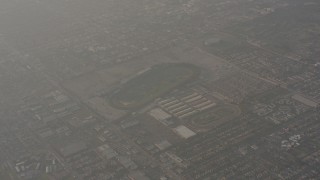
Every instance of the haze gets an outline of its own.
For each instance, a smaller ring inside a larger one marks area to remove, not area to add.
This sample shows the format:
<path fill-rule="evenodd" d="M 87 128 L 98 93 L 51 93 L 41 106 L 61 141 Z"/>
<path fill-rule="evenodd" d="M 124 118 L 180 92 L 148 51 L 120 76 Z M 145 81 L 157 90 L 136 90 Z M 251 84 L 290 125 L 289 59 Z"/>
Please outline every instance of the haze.
<path fill-rule="evenodd" d="M 320 120 L 320 3 L 315 0 L 133 0 L 0 0 L 0 179 L 7 180 L 219 180 L 250 179 L 320 179 Z"/>

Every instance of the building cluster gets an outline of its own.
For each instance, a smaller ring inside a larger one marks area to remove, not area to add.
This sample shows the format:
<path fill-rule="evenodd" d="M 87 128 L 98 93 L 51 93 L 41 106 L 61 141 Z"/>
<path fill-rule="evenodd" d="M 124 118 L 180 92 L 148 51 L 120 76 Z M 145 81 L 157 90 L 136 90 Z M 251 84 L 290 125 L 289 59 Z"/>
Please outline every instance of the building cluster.
<path fill-rule="evenodd" d="M 268 120 L 276 124 L 284 123 L 292 118 L 300 115 L 304 113 L 313 106 L 308 106 L 307 102 L 304 104 L 300 102 L 293 99 L 295 97 L 294 95 L 292 99 L 289 95 L 289 97 L 285 97 L 281 99 L 277 99 L 277 100 L 273 102 L 269 102 L 268 104 L 258 103 L 255 106 L 253 112 L 254 113 L 261 117 L 263 117 Z"/>
<path fill-rule="evenodd" d="M 196 92 L 191 92 L 187 94 L 186 94 L 176 97 L 170 97 L 159 100 L 157 103 L 160 108 L 174 116 L 180 119 L 182 119 L 210 108 L 216 105 L 216 103 L 202 95 Z M 158 119 L 157 114 L 151 113 L 151 114 L 157 116 L 154 118 Z M 160 116 L 164 116 L 162 114 L 161 112 Z"/>

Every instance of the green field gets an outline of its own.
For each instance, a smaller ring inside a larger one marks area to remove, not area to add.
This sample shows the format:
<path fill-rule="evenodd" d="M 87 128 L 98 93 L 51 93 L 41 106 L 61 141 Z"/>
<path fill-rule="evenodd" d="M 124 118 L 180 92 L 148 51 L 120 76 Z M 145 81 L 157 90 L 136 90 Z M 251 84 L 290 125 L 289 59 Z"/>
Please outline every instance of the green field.
<path fill-rule="evenodd" d="M 190 118 L 190 125 L 195 128 L 205 129 L 209 129 L 212 127 L 216 126 L 234 118 L 239 115 L 240 115 L 241 111 L 240 110 L 237 106 L 231 105 L 224 105 L 222 106 L 213 108 L 206 111 L 200 113 Z"/>
<path fill-rule="evenodd" d="M 0 167 L 0 179 L 3 180 L 14 180 L 18 179 L 17 175 L 12 172 L 13 171 L 6 169 L 8 168 Z"/>
<path fill-rule="evenodd" d="M 149 103 L 158 97 L 166 93 L 179 86 L 197 79 L 201 71 L 195 66 L 191 64 L 181 63 L 166 63 L 153 66 L 151 69 L 135 77 L 124 84 L 117 90 L 111 94 L 110 99 L 111 105 L 119 109 L 126 109 L 126 110 L 138 108 Z"/>

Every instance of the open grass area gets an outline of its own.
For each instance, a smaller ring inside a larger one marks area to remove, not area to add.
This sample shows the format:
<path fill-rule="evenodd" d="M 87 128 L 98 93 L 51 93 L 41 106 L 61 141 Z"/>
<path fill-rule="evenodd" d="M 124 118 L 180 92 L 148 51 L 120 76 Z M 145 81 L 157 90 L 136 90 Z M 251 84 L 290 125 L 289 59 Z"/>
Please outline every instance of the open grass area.
<path fill-rule="evenodd" d="M 11 171 L 6 168 L 2 167 L 0 167 L 0 179 L 3 180 L 14 180 L 18 179 L 17 175 L 15 174 Z"/>
<path fill-rule="evenodd" d="M 278 98 L 284 96 L 289 93 L 289 91 L 285 89 L 278 87 L 275 88 L 264 93 L 259 95 L 256 97 L 255 98 L 258 102 L 263 103 L 269 103 L 273 101 L 273 100 Z"/>
<path fill-rule="evenodd" d="M 210 128 L 223 123 L 234 118 L 239 115 L 240 115 L 241 111 L 240 110 L 237 106 L 231 105 L 222 105 L 224 106 L 216 107 L 200 113 L 192 117 L 191 116 L 190 122 L 193 127 L 202 129 L 204 128 L 205 129 Z"/>
<path fill-rule="evenodd" d="M 111 95 L 110 100 L 112 106 L 119 109 L 133 109 L 141 107 L 152 101 L 158 97 L 166 93 L 179 86 L 192 81 L 198 78 L 200 71 L 197 67 L 191 64 L 181 63 L 166 63 L 153 66 L 152 68 L 145 72 L 136 76 L 124 84 L 117 90 Z"/>

